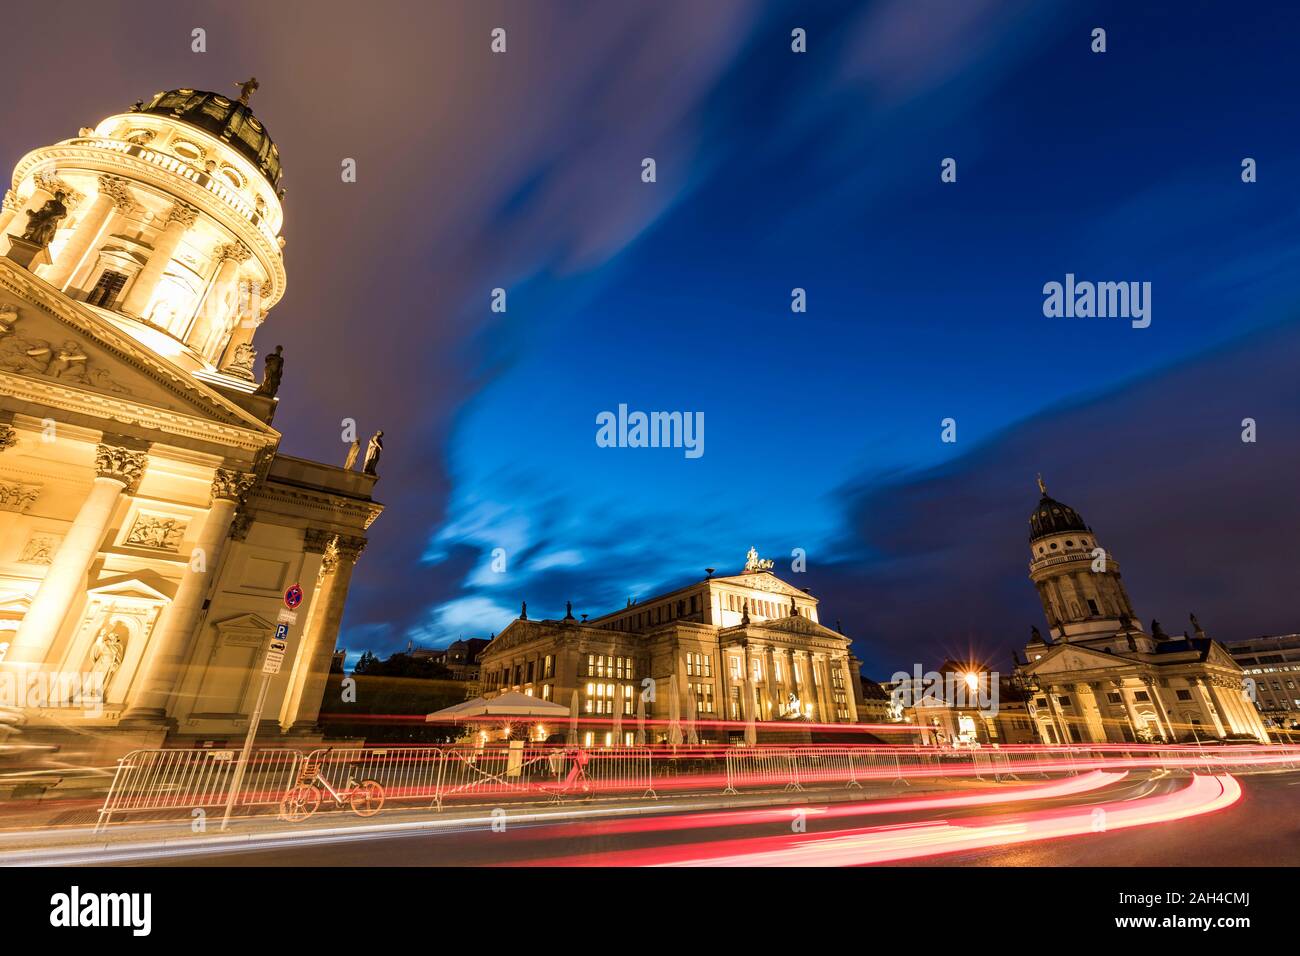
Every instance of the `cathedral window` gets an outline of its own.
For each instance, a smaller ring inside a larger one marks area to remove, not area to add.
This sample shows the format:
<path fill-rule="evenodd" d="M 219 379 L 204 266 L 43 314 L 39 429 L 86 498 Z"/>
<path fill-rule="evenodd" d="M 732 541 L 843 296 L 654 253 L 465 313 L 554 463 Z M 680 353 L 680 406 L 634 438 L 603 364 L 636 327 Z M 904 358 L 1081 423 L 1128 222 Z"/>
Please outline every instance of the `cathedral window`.
<path fill-rule="evenodd" d="M 127 276 L 121 273 L 109 270 L 105 270 L 100 276 L 87 298 L 88 304 L 104 308 L 110 307 L 125 284 Z"/>

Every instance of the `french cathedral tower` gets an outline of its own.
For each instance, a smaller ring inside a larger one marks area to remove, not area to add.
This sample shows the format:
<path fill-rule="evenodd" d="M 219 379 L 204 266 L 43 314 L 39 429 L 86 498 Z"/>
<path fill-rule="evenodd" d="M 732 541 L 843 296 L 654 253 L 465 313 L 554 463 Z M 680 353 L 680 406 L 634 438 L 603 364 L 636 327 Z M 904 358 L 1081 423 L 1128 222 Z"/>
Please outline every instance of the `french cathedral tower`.
<path fill-rule="evenodd" d="M 1038 592 L 1053 640 L 1087 645 L 1101 650 L 1109 645 L 1114 651 L 1152 651 L 1155 642 L 1144 633 L 1121 577 L 1120 565 L 1098 541 L 1092 530 L 1075 509 L 1050 497 L 1040 476 L 1039 485 L 1041 497 L 1029 519 L 1031 560 L 1028 573 Z"/>

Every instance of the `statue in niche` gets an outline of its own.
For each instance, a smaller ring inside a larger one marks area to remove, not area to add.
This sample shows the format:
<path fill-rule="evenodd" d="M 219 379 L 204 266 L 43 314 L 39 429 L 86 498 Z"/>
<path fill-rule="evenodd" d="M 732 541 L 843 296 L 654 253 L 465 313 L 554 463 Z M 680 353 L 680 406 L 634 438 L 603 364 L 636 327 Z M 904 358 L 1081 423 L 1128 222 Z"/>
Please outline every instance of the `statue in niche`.
<path fill-rule="evenodd" d="M 46 248 L 55 236 L 59 222 L 67 216 L 68 210 L 64 202 L 67 193 L 59 189 L 51 199 L 46 201 L 40 210 L 26 212 L 29 221 L 21 239 Z"/>
<path fill-rule="evenodd" d="M 122 663 L 130 633 L 126 624 L 119 620 L 110 620 L 103 625 L 96 636 L 90 655 L 90 673 L 100 691 L 102 697 L 106 697 L 110 682 Z"/>
<path fill-rule="evenodd" d="M 271 398 L 275 398 L 281 383 L 284 361 L 282 353 L 284 348 L 278 344 L 273 353 L 268 354 L 265 359 L 265 369 L 262 383 L 253 394 Z"/>

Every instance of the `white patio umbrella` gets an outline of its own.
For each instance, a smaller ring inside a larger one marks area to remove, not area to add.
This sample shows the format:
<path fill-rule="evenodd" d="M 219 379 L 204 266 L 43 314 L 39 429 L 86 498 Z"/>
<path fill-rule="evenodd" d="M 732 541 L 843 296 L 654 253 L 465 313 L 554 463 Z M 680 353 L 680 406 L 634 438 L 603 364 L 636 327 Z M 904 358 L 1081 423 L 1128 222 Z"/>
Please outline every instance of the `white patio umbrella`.
<path fill-rule="evenodd" d="M 636 714 L 637 726 L 635 741 L 636 746 L 640 747 L 646 745 L 645 720 L 645 700 L 643 692 L 637 695 L 637 710 Z"/>
<path fill-rule="evenodd" d="M 571 698 L 571 704 L 569 710 L 570 721 L 567 742 L 568 746 L 573 747 L 578 746 L 579 739 L 578 726 L 579 700 L 578 690 L 574 689 Z"/>
<path fill-rule="evenodd" d="M 562 718 L 570 715 L 570 710 L 559 704 L 516 692 L 509 692 L 493 698 L 478 697 L 426 715 L 426 722 L 436 722 L 474 718 L 512 717 L 519 718 Z"/>
<path fill-rule="evenodd" d="M 686 709 L 687 713 L 686 742 L 690 745 L 699 745 L 699 739 L 696 728 L 697 714 L 697 703 L 695 693 L 688 681 L 686 691 Z"/>
<path fill-rule="evenodd" d="M 670 715 L 669 742 L 672 747 L 682 746 L 683 738 L 680 720 L 680 702 L 676 675 L 671 679 L 670 696 Z"/>

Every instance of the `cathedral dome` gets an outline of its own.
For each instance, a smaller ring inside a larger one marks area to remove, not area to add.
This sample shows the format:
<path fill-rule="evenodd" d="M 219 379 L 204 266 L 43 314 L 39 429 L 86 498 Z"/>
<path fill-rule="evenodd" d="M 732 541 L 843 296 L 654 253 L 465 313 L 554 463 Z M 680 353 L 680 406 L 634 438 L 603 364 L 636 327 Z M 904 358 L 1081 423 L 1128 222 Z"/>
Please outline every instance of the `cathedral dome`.
<path fill-rule="evenodd" d="M 278 149 L 264 126 L 254 115 L 246 101 L 249 89 L 240 98 L 231 98 L 214 92 L 188 89 L 177 89 L 155 94 L 149 101 L 137 103 L 131 111 L 176 119 L 198 128 L 227 143 L 255 166 L 273 187 L 278 189 L 282 175 Z"/>
<path fill-rule="evenodd" d="M 1082 517 L 1075 509 L 1048 496 L 1044 490 L 1042 496 L 1035 509 L 1030 515 L 1031 541 L 1059 533 L 1070 532 L 1086 532 L 1090 531 Z"/>

